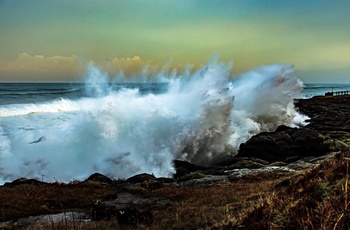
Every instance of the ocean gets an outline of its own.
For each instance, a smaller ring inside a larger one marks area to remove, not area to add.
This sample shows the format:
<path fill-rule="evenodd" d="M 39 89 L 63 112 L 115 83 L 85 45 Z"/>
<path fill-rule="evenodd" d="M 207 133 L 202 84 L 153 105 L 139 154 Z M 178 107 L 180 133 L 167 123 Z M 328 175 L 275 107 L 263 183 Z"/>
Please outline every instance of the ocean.
<path fill-rule="evenodd" d="M 244 74 L 238 79 L 233 81 L 230 77 L 230 66 L 215 63 L 194 74 L 177 78 L 170 78 L 159 83 L 107 83 L 104 76 L 94 76 L 83 83 L 0 83 L 0 184 L 21 177 L 37 178 L 41 180 L 67 182 L 77 179 L 83 180 L 96 171 L 114 178 L 125 178 L 140 173 L 151 173 L 157 176 L 171 176 L 174 172 L 173 159 L 181 159 L 200 164 L 209 164 L 220 160 L 227 156 L 236 154 L 240 144 L 248 140 L 251 136 L 263 131 L 271 131 L 281 125 L 299 126 L 305 124 L 306 117 L 294 110 L 293 99 L 322 95 L 329 91 L 350 90 L 350 85 L 340 84 L 305 84 L 305 89 L 290 66 L 269 66 Z"/>
<path fill-rule="evenodd" d="M 26 104 L 37 103 L 62 99 L 76 100 L 82 98 L 87 98 L 92 95 L 87 92 L 85 83 L 0 83 L 0 106 L 4 105 L 19 104 Z M 303 88 L 297 98 L 304 98 L 302 99 L 310 98 L 314 96 L 324 96 L 326 92 L 333 92 L 350 90 L 350 83 L 305 83 Z M 111 91 L 117 92 L 123 89 L 137 89 L 141 95 L 152 94 L 158 94 L 165 93 L 168 88 L 168 83 L 110 83 L 105 86 Z"/>
<path fill-rule="evenodd" d="M 350 89 L 350 83 L 306 83 L 304 84 L 305 86 L 303 90 L 302 90 L 300 95 L 299 98 L 310 98 L 316 96 L 323 96 L 326 94 L 324 93 L 330 92 L 349 91 Z"/>

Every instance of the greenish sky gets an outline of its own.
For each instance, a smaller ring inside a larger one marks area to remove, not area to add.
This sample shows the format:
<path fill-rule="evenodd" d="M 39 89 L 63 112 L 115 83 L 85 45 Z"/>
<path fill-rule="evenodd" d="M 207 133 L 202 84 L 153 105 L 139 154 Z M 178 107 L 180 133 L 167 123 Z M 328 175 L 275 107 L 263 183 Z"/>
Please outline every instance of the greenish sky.
<path fill-rule="evenodd" d="M 234 60 L 233 72 L 238 73 L 258 66 L 279 63 L 294 64 L 300 78 L 305 82 L 350 82 L 350 1 L 342 0 L 128 0 L 59 0 L 0 0 L 0 81 L 71 81 L 80 79 L 86 63 L 92 61 L 112 75 L 121 70 L 130 75 L 139 71 L 145 66 L 151 69 L 163 66 L 171 62 L 171 67 L 182 69 L 188 64 L 198 67 L 209 62 L 213 55 L 218 52 L 220 60 L 227 61 Z"/>

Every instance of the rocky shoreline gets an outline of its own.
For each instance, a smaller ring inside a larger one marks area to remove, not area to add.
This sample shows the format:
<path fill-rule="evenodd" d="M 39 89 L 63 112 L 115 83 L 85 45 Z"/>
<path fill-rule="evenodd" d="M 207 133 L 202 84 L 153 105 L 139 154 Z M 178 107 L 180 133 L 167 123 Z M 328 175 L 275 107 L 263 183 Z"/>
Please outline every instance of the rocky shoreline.
<path fill-rule="evenodd" d="M 105 228 L 111 224 L 115 230 L 124 226 L 146 228 L 152 225 L 155 229 L 165 227 L 167 223 L 176 224 L 181 214 L 181 202 L 195 210 L 191 205 L 197 203 L 192 199 L 201 199 L 197 193 L 216 191 L 220 197 L 219 191 L 230 191 L 233 197 L 227 197 L 228 202 L 217 207 L 219 209 L 230 205 L 228 212 L 232 213 L 237 212 L 242 213 L 251 207 L 251 202 L 256 202 L 256 196 L 252 201 L 250 197 L 259 193 L 252 188 L 248 189 L 252 184 L 259 188 L 258 183 L 267 183 L 266 188 L 260 190 L 266 192 L 290 185 L 292 178 L 301 176 L 305 171 L 333 158 L 334 153 L 347 150 L 350 143 L 350 95 L 330 97 L 316 97 L 309 99 L 301 99 L 295 101 L 296 108 L 302 113 L 310 117 L 309 124 L 301 128 L 279 127 L 273 132 L 265 132 L 254 136 L 248 141 L 241 145 L 237 155 L 220 164 L 208 166 L 195 165 L 188 162 L 178 160 L 174 161 L 176 172 L 173 178 L 157 178 L 149 174 L 139 174 L 125 180 L 113 180 L 96 172 L 84 181 L 76 181 L 68 184 L 52 183 L 47 183 L 32 179 L 19 179 L 0 186 L 0 210 L 4 210 L 0 216 L 0 229 L 26 228 L 33 225 L 37 227 L 50 225 L 57 226 L 67 222 L 71 222 L 92 229 L 103 222 Z M 205 221 L 200 225 L 194 221 L 191 228 L 217 226 L 217 218 L 210 221 Z M 163 225 L 159 225 L 162 212 L 176 213 L 162 219 Z M 234 188 L 247 186 L 247 194 L 241 196 L 241 191 Z M 22 193 L 26 193 L 19 204 L 14 200 L 12 205 L 9 199 L 20 199 Z M 57 198 L 57 193 L 72 197 Z M 113 223 L 104 223 L 104 221 L 117 220 Z M 21 205 L 34 207 L 26 207 L 21 210 Z M 208 202 L 216 205 L 215 200 Z M 183 229 L 191 225 L 183 225 Z M 225 197 L 229 195 L 220 194 Z M 239 196 L 240 200 L 235 199 Z"/>

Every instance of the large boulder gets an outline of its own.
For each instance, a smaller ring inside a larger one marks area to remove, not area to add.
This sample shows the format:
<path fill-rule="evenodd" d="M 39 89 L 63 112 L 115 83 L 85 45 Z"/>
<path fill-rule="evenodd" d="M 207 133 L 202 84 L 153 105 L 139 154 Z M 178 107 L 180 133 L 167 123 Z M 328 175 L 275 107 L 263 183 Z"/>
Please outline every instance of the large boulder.
<path fill-rule="evenodd" d="M 87 180 L 88 181 L 93 181 L 103 183 L 112 184 L 113 180 L 108 177 L 102 174 L 98 173 L 93 173 L 95 174 L 90 175 Z"/>
<path fill-rule="evenodd" d="M 275 132 L 264 132 L 254 136 L 244 144 L 241 144 L 239 151 L 236 157 L 253 157 L 265 160 L 271 163 L 272 162 L 280 161 L 289 162 L 296 161 L 304 157 L 315 157 L 327 154 L 330 150 L 330 146 L 324 142 L 324 138 L 316 131 L 311 129 L 305 128 L 298 129 L 285 126 L 279 126 Z"/>
<path fill-rule="evenodd" d="M 2 186 L 7 187 L 13 187 L 25 185 L 34 185 L 47 184 L 47 183 L 34 179 L 20 178 L 18 179 L 17 179 L 11 182 L 7 182 Z"/>
<path fill-rule="evenodd" d="M 121 225 L 132 225 L 143 224 L 150 225 L 153 221 L 153 216 L 151 212 L 147 210 L 145 211 L 141 211 L 134 208 L 125 208 L 127 209 L 122 209 L 118 210 L 117 215 L 118 223 Z"/>
<path fill-rule="evenodd" d="M 141 173 L 143 174 L 139 174 L 131 177 L 126 180 L 126 182 L 131 183 L 142 183 L 146 181 L 152 180 L 156 180 L 156 177 L 153 175 L 145 173 Z"/>
<path fill-rule="evenodd" d="M 186 161 L 176 160 L 174 160 L 174 164 L 176 171 L 175 175 L 174 173 L 174 178 L 179 178 L 192 172 L 201 171 L 201 170 L 205 170 L 209 169 L 208 167 L 196 165 Z"/>

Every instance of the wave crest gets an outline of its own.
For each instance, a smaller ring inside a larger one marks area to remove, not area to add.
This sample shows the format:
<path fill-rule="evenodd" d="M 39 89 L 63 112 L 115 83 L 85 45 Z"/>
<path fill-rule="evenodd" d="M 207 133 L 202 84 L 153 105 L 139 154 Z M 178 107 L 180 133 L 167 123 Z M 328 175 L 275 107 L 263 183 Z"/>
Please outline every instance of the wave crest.
<path fill-rule="evenodd" d="M 170 176 L 174 173 L 173 159 L 182 159 L 201 164 L 210 164 L 230 155 L 236 154 L 240 144 L 248 140 L 251 136 L 263 131 L 272 131 L 280 125 L 298 125 L 303 122 L 303 117 L 295 111 L 293 101 L 303 88 L 303 84 L 296 76 L 292 65 L 277 65 L 261 67 L 244 74 L 234 81 L 230 81 L 231 64 L 214 62 L 192 75 L 186 75 L 168 79 L 168 90 L 160 94 L 142 94 L 136 89 L 123 89 L 116 92 L 108 87 L 106 75 L 95 67 L 91 67 L 86 89 L 95 97 L 76 100 L 63 100 L 37 104 L 9 106 L 0 108 L 0 113 L 3 117 L 0 127 L 0 141 L 5 144 L 0 150 L 0 180 L 7 180 L 25 176 L 41 178 L 43 174 L 46 180 L 53 180 L 69 181 L 75 178 L 83 178 L 96 171 L 100 172 L 115 178 L 123 178 L 139 173 L 146 172 L 161 176 Z M 46 141 L 29 145 L 27 144 L 44 136 Z M 31 114 L 30 109 L 37 112 Z"/>

